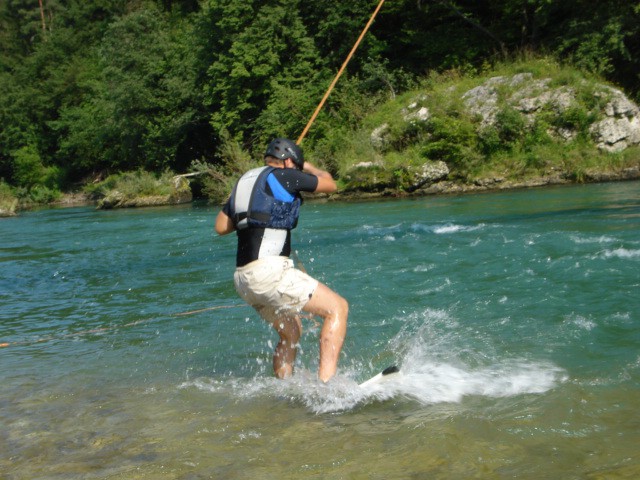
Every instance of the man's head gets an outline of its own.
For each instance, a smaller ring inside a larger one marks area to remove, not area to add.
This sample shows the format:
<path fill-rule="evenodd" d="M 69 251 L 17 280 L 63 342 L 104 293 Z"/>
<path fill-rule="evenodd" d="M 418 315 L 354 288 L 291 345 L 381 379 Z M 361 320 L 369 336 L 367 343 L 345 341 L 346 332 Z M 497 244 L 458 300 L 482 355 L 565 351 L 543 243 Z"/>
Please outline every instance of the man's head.
<path fill-rule="evenodd" d="M 268 146 L 264 156 L 267 157 L 272 157 L 284 162 L 286 159 L 290 159 L 298 169 L 302 170 L 304 163 L 303 153 L 300 147 L 290 140 L 285 138 L 275 138 Z"/>

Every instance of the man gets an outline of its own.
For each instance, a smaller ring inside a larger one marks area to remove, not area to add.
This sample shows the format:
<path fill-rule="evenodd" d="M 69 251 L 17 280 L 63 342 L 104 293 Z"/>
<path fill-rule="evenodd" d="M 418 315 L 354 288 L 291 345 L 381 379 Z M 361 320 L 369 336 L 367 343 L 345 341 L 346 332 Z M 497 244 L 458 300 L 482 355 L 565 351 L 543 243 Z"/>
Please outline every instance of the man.
<path fill-rule="evenodd" d="M 303 311 L 322 317 L 324 321 L 320 336 L 320 354 L 318 378 L 325 383 L 336 373 L 339 356 L 346 333 L 348 304 L 346 300 L 326 286 L 294 267 L 289 257 L 291 250 L 291 230 L 296 227 L 301 202 L 300 192 L 333 193 L 337 187 L 332 175 L 304 160 L 302 150 L 292 140 L 277 138 L 268 145 L 264 158 L 266 166 L 250 170 L 239 179 L 229 199 L 217 216 L 215 227 L 217 234 L 224 235 L 236 230 L 238 242 L 234 283 L 238 294 L 275 328 L 280 338 L 273 357 L 273 368 L 276 376 L 281 379 L 291 376 L 302 330 L 299 312 Z"/>

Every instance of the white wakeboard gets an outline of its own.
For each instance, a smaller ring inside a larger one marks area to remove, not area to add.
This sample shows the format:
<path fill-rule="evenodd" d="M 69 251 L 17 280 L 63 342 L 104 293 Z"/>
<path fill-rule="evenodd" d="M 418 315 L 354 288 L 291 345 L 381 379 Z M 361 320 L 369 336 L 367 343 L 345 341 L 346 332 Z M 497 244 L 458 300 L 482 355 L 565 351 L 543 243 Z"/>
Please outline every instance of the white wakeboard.
<path fill-rule="evenodd" d="M 358 385 L 361 389 L 375 384 L 378 384 L 395 377 L 400 374 L 400 369 L 395 365 L 386 368 L 381 372 L 369 379 Z"/>

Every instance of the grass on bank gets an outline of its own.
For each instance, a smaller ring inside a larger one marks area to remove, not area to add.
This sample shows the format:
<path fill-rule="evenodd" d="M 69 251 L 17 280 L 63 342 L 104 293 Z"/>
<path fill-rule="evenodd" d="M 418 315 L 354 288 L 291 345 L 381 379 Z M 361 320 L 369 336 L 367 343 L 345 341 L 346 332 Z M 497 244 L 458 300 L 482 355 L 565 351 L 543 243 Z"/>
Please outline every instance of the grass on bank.
<path fill-rule="evenodd" d="M 0 180 L 0 212 L 13 214 L 19 209 L 27 209 L 36 206 L 49 204 L 58 200 L 62 197 L 62 193 L 56 188 L 50 188 L 44 185 L 34 185 L 30 187 L 13 187 Z"/>
<path fill-rule="evenodd" d="M 16 208 L 18 204 L 18 200 L 13 193 L 12 189 L 9 185 L 2 181 L 0 181 L 0 215 L 11 215 L 15 214 Z"/>
<path fill-rule="evenodd" d="M 166 171 L 159 175 L 142 170 L 137 170 L 132 172 L 124 172 L 110 175 L 104 181 L 94 184 L 85 187 L 85 193 L 95 200 L 103 198 L 115 191 L 120 193 L 124 199 L 131 200 L 141 197 L 159 196 L 170 195 L 174 189 L 172 187 L 175 174 L 169 171 Z"/>
<path fill-rule="evenodd" d="M 407 166 L 417 166 L 429 161 L 444 161 L 450 169 L 449 180 L 465 183 L 491 177 L 515 181 L 558 174 L 581 182 L 588 170 L 615 171 L 639 163 L 638 148 L 631 148 L 621 153 L 600 152 L 589 133 L 589 127 L 601 118 L 601 112 L 608 99 L 602 88 L 607 82 L 568 66 L 564 66 L 548 58 L 510 62 L 473 75 L 453 71 L 427 76 L 420 86 L 380 105 L 362 120 L 360 129 L 349 132 L 337 129 L 320 142 L 308 155 L 318 158 L 329 158 L 328 163 L 341 180 L 343 189 L 362 189 L 361 181 L 350 179 L 348 173 L 360 162 L 371 162 L 378 166 L 376 176 L 388 176 L 387 184 L 403 189 L 402 178 Z M 522 73 L 531 74 L 534 80 L 548 79 L 548 88 L 575 91 L 570 107 L 560 110 L 548 104 L 537 112 L 533 123 L 508 101 L 519 87 L 507 82 L 493 86 L 498 93 L 494 123 L 489 126 L 480 125 L 483 119 L 469 111 L 462 97 L 464 93 L 494 77 L 511 77 Z M 384 126 L 384 144 L 374 146 L 372 132 Z M 411 114 L 427 108 L 429 115 L 428 121 L 417 121 Z M 566 141 L 557 133 L 570 130 L 573 136 Z"/>

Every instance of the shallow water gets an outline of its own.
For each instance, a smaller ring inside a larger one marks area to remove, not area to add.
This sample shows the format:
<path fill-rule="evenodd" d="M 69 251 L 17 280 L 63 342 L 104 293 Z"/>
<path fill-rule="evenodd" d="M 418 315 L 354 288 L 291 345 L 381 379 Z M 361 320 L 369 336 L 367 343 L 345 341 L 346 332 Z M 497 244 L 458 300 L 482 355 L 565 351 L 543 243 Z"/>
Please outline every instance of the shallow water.
<path fill-rule="evenodd" d="M 160 478 L 179 479 L 419 478 L 448 479 L 491 478 L 635 479 L 640 477 L 640 382 L 640 183 L 631 182 L 470 195 L 341 204 L 306 203 L 294 243 L 305 269 L 350 300 L 349 329 L 337 378 L 326 386 L 316 382 L 318 326 L 307 319 L 295 377 L 283 382 L 271 378 L 271 353 L 277 336 L 237 298 L 232 283 L 235 238 L 213 234 L 214 208 L 199 206 L 110 211 L 76 208 L 36 211 L 0 221 L 0 423 L 0 479 Z M 358 389 L 357 384 L 392 363 L 403 371 L 381 387 Z"/>

